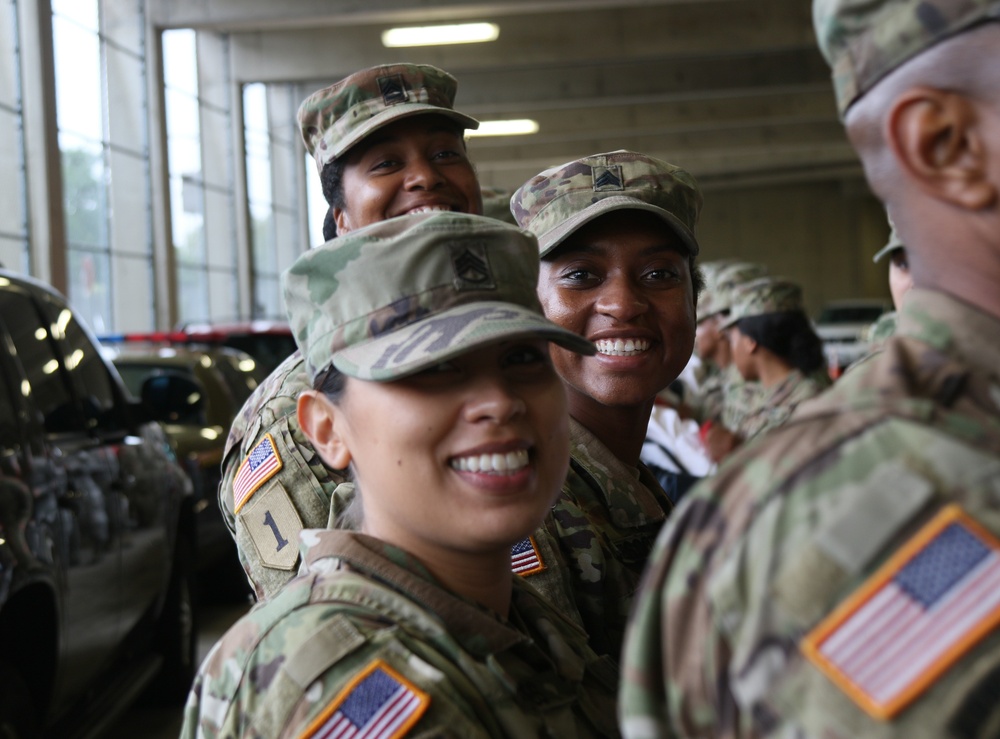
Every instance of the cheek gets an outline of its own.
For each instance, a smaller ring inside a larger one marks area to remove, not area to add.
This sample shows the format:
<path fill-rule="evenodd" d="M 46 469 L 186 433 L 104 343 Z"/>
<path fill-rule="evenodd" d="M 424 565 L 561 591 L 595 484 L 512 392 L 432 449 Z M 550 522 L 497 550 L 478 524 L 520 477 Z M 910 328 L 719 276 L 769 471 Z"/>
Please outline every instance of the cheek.
<path fill-rule="evenodd" d="M 544 314 L 549 320 L 566 329 L 581 333 L 577 327 L 583 325 L 585 319 L 582 301 L 573 300 L 573 294 L 569 291 L 562 290 L 550 283 L 544 283 L 544 274 L 540 279 L 538 290 L 538 295 Z"/>

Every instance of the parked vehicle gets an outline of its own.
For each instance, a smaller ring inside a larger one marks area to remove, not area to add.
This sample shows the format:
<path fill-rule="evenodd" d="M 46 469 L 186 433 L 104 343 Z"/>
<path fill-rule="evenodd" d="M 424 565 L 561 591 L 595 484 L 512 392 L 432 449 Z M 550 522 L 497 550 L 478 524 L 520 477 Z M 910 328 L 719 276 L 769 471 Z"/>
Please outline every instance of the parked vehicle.
<path fill-rule="evenodd" d="M 831 302 L 823 307 L 815 322 L 815 329 L 823 344 L 828 366 L 838 370 L 842 370 L 865 355 L 869 349 L 869 343 L 863 339 L 863 331 L 891 307 L 887 301 L 856 299 Z"/>
<path fill-rule="evenodd" d="M 116 370 L 103 359 L 95 339 L 58 294 L 38 281 L 0 270 L 0 737 L 72 736 L 112 720 L 146 686 L 161 700 L 182 702 L 195 672 L 196 614 L 191 556 L 194 535 L 191 485 L 178 464 L 167 436 L 140 403 L 131 401 Z M 191 400 L 172 378 L 156 378 L 139 389 L 146 407 L 167 414 Z"/>
<path fill-rule="evenodd" d="M 171 342 L 159 334 L 135 334 L 126 336 L 101 337 L 104 357 L 114 363 L 129 391 L 138 397 L 144 384 L 152 377 L 171 377 L 184 379 L 204 401 L 196 407 L 163 421 L 163 426 L 194 486 L 198 570 L 214 593 L 238 597 L 250 592 L 238 560 L 235 544 L 219 509 L 217 492 L 221 476 L 221 461 L 232 422 L 251 393 L 266 377 L 252 357 L 244 352 L 222 346 Z"/>
<path fill-rule="evenodd" d="M 256 359 L 266 377 L 283 361 L 294 352 L 297 348 L 288 323 L 282 320 L 261 320 L 246 321 L 210 322 L 192 323 L 182 326 L 179 330 L 192 341 L 207 343 L 216 343 L 246 352 Z"/>

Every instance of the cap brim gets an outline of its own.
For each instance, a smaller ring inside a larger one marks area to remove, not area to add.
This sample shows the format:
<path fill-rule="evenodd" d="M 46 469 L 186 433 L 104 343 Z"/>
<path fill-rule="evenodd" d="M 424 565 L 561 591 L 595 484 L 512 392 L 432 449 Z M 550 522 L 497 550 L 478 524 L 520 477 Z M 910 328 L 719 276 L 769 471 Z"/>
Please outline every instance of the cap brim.
<path fill-rule="evenodd" d="M 889 243 L 876 253 L 873 258 L 873 262 L 877 263 L 897 249 L 905 248 L 901 243 Z"/>
<path fill-rule="evenodd" d="M 348 135 L 338 140 L 335 146 L 331 147 L 326 161 L 338 158 L 353 146 L 374 132 L 400 119 L 417 115 L 436 114 L 453 120 L 461 125 L 465 129 L 479 129 L 479 121 L 469 116 L 454 110 L 427 103 L 401 103 L 390 107 L 371 118 Z"/>
<path fill-rule="evenodd" d="M 332 357 L 332 363 L 342 373 L 361 380 L 380 381 L 397 380 L 478 348 L 505 339 L 538 338 L 550 341 L 575 352 L 588 355 L 596 354 L 596 348 L 590 341 L 547 320 L 539 313 L 519 305 L 503 302 L 484 301 L 460 305 L 368 341 L 350 346 L 339 351 Z"/>
<path fill-rule="evenodd" d="M 596 218 L 610 212 L 625 209 L 646 211 L 659 216 L 681 239 L 688 248 L 691 254 L 696 256 L 699 252 L 699 245 L 692 232 L 677 218 L 667 210 L 632 197 L 619 195 L 613 195 L 601 199 L 562 222 L 552 229 L 538 236 L 541 257 L 545 256 L 553 250 L 575 231 Z"/>

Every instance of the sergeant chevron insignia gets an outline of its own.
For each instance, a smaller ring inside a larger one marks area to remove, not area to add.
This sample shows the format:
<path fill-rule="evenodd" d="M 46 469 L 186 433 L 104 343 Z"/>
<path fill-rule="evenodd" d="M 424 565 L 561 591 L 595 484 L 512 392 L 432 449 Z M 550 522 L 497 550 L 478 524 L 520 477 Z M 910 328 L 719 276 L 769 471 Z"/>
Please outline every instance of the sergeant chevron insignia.
<path fill-rule="evenodd" d="M 397 74 L 378 78 L 378 84 L 385 105 L 388 106 L 400 103 L 406 101 L 407 97 L 405 84 L 401 74 Z"/>
<path fill-rule="evenodd" d="M 482 289 L 495 289 L 495 284 L 491 268 L 485 251 L 480 244 L 459 244 L 451 247 L 452 264 L 455 275 L 455 288 L 459 290 Z"/>
<path fill-rule="evenodd" d="M 597 165 L 592 166 L 593 188 L 594 192 L 605 191 L 609 191 L 624 190 L 623 178 L 620 165 L 612 165 L 608 166 Z"/>

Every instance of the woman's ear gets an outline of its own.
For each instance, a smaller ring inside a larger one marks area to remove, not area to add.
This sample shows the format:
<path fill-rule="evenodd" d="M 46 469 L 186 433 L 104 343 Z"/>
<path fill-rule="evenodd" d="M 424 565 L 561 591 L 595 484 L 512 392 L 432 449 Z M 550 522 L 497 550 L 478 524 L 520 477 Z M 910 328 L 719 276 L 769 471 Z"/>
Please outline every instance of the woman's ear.
<path fill-rule="evenodd" d="M 966 209 L 977 210 L 993 205 L 997 199 L 997 187 L 989 178 L 989 144 L 984 139 L 975 102 L 959 93 L 928 87 L 918 86 L 908 90 L 896 99 L 887 119 L 887 140 L 901 165 L 919 183 L 920 187 L 934 197 Z"/>
<path fill-rule="evenodd" d="M 338 417 L 341 412 L 325 395 L 314 390 L 306 390 L 299 397 L 297 403 L 297 414 L 300 427 L 313 444 L 316 450 L 327 465 L 338 470 L 347 468 L 351 461 L 351 454 L 346 442 L 339 430 Z"/>
<path fill-rule="evenodd" d="M 349 216 L 344 208 L 334 206 L 331 208 L 332 212 L 332 216 L 336 225 L 337 234 L 338 236 L 343 235 L 352 230 Z"/>

